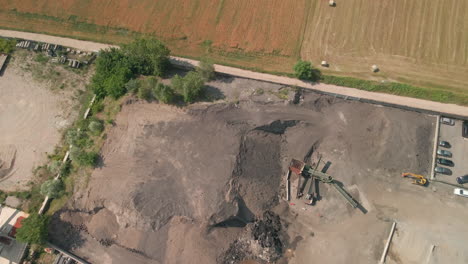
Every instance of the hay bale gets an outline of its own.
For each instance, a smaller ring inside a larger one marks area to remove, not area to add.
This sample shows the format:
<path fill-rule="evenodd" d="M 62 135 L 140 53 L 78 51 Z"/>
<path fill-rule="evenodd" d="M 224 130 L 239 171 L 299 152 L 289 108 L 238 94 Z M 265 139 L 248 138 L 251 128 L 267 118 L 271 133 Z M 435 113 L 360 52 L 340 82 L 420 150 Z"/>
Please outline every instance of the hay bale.
<path fill-rule="evenodd" d="M 379 69 L 377 65 L 372 65 L 372 70 L 374 73 L 379 71 Z"/>
<path fill-rule="evenodd" d="M 321 66 L 325 67 L 329 67 L 329 65 L 327 61 L 322 61 L 321 64 Z"/>
<path fill-rule="evenodd" d="M 333 7 L 336 6 L 336 2 L 334 0 L 330 0 L 329 2 L 329 6 Z"/>

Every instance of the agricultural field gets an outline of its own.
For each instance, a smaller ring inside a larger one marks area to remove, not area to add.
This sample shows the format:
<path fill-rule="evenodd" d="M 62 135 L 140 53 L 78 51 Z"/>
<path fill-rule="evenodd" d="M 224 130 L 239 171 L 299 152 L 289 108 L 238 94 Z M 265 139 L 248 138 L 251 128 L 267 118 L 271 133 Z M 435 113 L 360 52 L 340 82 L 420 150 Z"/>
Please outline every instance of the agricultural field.
<path fill-rule="evenodd" d="M 62 2 L 44 0 L 36 1 L 16 1 L 0 0 L 0 27 L 68 36 L 105 42 L 117 43 L 126 42 L 141 34 L 154 34 L 166 42 L 175 55 L 190 57 L 210 56 L 219 63 L 275 72 L 290 73 L 297 58 L 309 59 L 317 65 L 322 59 L 330 62 L 330 68 L 323 71 L 330 74 L 377 80 L 397 81 L 434 89 L 447 89 L 456 94 L 467 93 L 464 85 L 468 79 L 468 2 L 452 0 L 420 1 L 401 0 L 391 1 L 352 0 L 338 1 L 335 7 L 328 6 L 328 1 L 321 0 L 257 1 L 242 0 L 238 1 L 210 0 L 189 1 L 185 0 L 134 1 L 81 1 L 73 0 Z M 370 67 L 376 63 L 382 71 L 376 74 L 371 74 Z"/>

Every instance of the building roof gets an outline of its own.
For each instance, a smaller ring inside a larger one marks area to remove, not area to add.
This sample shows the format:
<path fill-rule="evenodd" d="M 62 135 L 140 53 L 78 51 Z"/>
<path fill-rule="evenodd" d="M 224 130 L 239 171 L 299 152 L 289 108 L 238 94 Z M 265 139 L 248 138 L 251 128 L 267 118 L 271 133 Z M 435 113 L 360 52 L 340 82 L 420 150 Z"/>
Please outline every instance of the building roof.
<path fill-rule="evenodd" d="M 17 228 L 21 227 L 21 220 L 27 217 L 29 215 L 23 212 L 3 205 L 0 209 L 0 264 L 15 264 L 20 262 L 24 254 L 27 245 L 19 242 L 13 239 L 10 235 L 10 233 L 16 233 Z"/>

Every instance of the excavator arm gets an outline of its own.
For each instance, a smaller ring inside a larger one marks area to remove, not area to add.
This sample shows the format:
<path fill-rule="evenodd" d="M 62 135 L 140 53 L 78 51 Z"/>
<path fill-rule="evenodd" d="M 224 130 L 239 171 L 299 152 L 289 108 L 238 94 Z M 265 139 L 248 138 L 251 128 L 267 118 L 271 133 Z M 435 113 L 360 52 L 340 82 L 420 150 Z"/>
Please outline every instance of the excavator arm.
<path fill-rule="evenodd" d="M 413 184 L 424 186 L 427 184 L 427 180 L 424 176 L 412 173 L 402 173 L 402 177 L 406 178 L 410 178 L 413 179 Z"/>

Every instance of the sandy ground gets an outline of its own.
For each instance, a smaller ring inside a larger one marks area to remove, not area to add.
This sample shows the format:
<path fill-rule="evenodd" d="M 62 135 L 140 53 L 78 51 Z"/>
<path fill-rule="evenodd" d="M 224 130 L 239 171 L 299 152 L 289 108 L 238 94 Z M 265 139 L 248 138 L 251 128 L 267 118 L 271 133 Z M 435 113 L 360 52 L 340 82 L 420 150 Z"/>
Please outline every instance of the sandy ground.
<path fill-rule="evenodd" d="M 396 105 L 421 109 L 428 111 L 432 111 L 454 115 L 468 117 L 468 107 L 451 104 L 447 104 L 412 98 L 387 94 L 370 92 L 356 89 L 332 85 L 322 84 L 314 84 L 302 81 L 297 79 L 274 75 L 250 71 L 232 67 L 219 65 L 215 65 L 216 72 L 224 73 L 235 76 L 257 80 L 292 86 L 297 86 L 323 92 L 338 94 L 351 97 L 359 98 Z M 22 38 L 53 43 L 76 48 L 93 51 L 102 49 L 112 46 L 105 44 L 60 37 L 51 36 L 42 34 L 22 32 L 10 30 L 4 30 L 0 29 L 0 35 L 10 37 Z M 172 57 L 172 62 L 184 65 L 198 65 L 198 61 L 177 57 Z"/>
<path fill-rule="evenodd" d="M 425 188 L 411 185 L 408 180 L 399 178 L 402 171 L 428 174 L 430 169 L 435 118 L 422 114 L 343 100 L 304 91 L 302 97 L 287 87 L 239 78 L 223 77 L 209 83 L 209 96 L 223 98 L 215 103 L 197 103 L 185 109 L 127 99 L 102 149 L 103 165 L 94 171 L 87 189 L 77 193 L 66 208 L 54 216 L 50 232 L 52 241 L 95 263 L 240 263 L 226 260 L 237 256 L 228 254 L 266 209 L 279 213 L 284 228 L 281 232 L 284 255 L 277 263 L 307 263 L 313 260 L 324 263 L 377 263 L 393 220 L 399 223 L 388 259 L 388 263 L 420 263 L 428 244 L 437 245 L 430 263 L 466 263 L 468 256 L 463 248 L 468 229 L 463 221 L 468 215 L 463 198 L 452 197 L 450 188 L 436 185 Z M 353 209 L 329 186 L 320 185 L 321 200 L 313 207 L 303 204 L 304 200 L 288 203 L 284 201 L 284 175 L 291 158 L 303 159 L 313 146 L 312 161 L 320 154 L 323 161 L 333 162 L 328 172 L 338 179 L 365 209 Z M 280 99 L 283 89 L 289 89 L 287 101 Z M 263 264 L 257 255 L 246 255 Z M 412 241 L 427 241 L 419 243 L 416 251 Z"/>
<path fill-rule="evenodd" d="M 2 165 L 0 172 L 0 189 L 9 191 L 27 188 L 26 184 L 32 179 L 32 170 L 45 162 L 48 153 L 52 153 L 61 136 L 61 130 L 69 126 L 74 118 L 72 111 L 74 103 L 71 98 L 74 92 L 70 89 L 52 91 L 47 82 L 40 82 L 35 80 L 30 72 L 24 70 L 26 58 L 19 58 L 15 54 L 0 79 L 0 157 Z"/>

